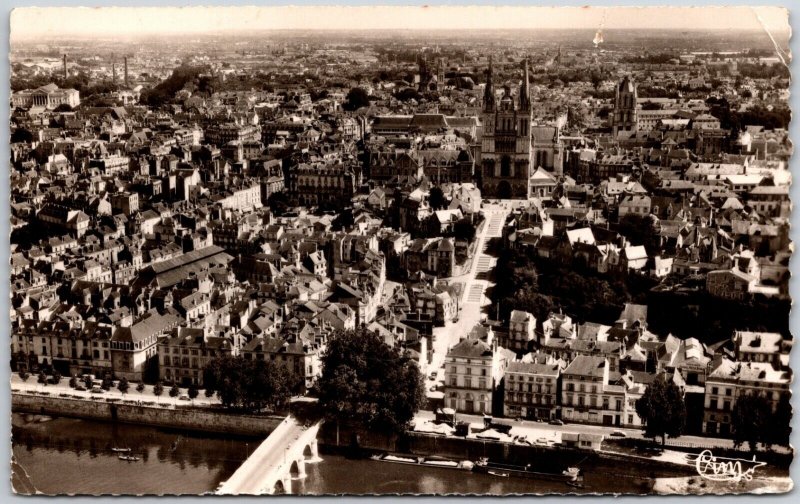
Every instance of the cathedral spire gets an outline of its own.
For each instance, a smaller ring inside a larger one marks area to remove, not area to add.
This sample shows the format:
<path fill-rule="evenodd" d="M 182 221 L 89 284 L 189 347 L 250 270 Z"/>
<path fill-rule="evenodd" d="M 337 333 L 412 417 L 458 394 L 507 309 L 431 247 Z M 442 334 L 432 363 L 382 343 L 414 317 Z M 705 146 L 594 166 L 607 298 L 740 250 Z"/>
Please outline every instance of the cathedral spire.
<path fill-rule="evenodd" d="M 521 110 L 528 110 L 530 107 L 529 77 L 528 63 L 528 60 L 529 59 L 525 58 L 524 63 L 524 75 L 523 80 L 520 87 L 519 100 Z"/>
<path fill-rule="evenodd" d="M 487 78 L 484 95 L 484 110 L 493 110 L 495 103 L 495 97 L 492 79 L 493 73 L 493 66 L 492 57 L 490 54 L 489 59 L 489 66 L 487 72 Z"/>

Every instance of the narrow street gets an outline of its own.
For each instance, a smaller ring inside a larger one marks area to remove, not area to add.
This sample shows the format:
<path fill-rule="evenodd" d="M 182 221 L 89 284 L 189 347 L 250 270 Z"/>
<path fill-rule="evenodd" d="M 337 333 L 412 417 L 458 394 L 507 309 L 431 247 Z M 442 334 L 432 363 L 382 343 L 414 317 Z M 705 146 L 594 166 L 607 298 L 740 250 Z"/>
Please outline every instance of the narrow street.
<path fill-rule="evenodd" d="M 431 392 L 431 388 L 437 383 L 441 384 L 443 379 L 442 367 L 448 349 L 457 343 L 461 337 L 466 335 L 481 319 L 484 307 L 491 303 L 486 296 L 486 290 L 495 284 L 492 274 L 498 260 L 487 253 L 490 239 L 502 237 L 502 229 L 509 211 L 505 204 L 496 204 L 484 203 L 483 214 L 486 221 L 477 237 L 476 255 L 473 259 L 469 273 L 464 280 L 461 302 L 461 311 L 458 321 L 433 329 L 433 358 L 428 370 L 439 370 L 436 380 L 426 380 L 426 385 L 429 397 L 441 396 L 441 392 Z"/>

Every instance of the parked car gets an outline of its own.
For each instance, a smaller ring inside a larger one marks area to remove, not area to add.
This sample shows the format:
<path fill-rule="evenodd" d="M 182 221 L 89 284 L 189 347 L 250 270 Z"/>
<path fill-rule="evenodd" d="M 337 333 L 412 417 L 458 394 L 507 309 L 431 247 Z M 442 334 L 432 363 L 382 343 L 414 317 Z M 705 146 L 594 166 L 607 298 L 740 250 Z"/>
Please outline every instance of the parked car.
<path fill-rule="evenodd" d="M 180 395 L 179 398 L 179 400 L 188 401 L 191 399 L 186 395 Z"/>
<path fill-rule="evenodd" d="M 74 390 L 79 391 L 85 391 L 87 390 L 86 387 L 85 387 L 81 385 L 77 385 Z"/>
<path fill-rule="evenodd" d="M 553 425 L 562 426 L 564 425 L 564 422 L 562 420 L 558 419 L 554 419 L 550 421 L 549 424 Z"/>
<path fill-rule="evenodd" d="M 610 433 L 610 437 L 627 438 L 627 437 L 626 433 L 620 430 L 616 430 Z"/>
<path fill-rule="evenodd" d="M 438 372 L 436 371 L 432 371 L 429 376 L 430 381 L 431 380 L 435 380 L 437 378 L 438 374 Z"/>
<path fill-rule="evenodd" d="M 91 389 L 91 393 L 96 394 L 102 394 L 106 392 L 100 387 L 96 386 Z"/>

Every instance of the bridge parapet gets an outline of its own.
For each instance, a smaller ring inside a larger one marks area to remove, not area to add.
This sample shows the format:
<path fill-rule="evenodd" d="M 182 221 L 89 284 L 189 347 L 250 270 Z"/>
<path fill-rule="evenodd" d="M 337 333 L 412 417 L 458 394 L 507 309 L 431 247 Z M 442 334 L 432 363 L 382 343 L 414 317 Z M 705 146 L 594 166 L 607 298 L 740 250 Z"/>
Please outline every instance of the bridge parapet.
<path fill-rule="evenodd" d="M 311 425 L 302 424 L 294 417 L 289 414 L 261 444 L 229 479 L 220 485 L 216 493 L 220 495 L 257 495 L 283 493 L 291 493 L 291 480 L 306 477 L 305 464 L 319 461 L 317 437 L 321 421 Z"/>

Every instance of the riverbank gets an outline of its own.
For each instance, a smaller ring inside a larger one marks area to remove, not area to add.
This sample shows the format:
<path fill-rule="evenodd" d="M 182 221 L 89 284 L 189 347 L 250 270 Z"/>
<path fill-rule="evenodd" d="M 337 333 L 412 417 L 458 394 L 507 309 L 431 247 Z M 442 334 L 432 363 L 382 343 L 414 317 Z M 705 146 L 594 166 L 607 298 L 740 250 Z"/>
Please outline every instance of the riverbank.
<path fill-rule="evenodd" d="M 147 425 L 206 433 L 213 433 L 264 438 L 284 419 L 280 416 L 270 415 L 245 415 L 207 407 L 148 404 L 134 402 L 126 403 L 119 401 L 108 402 L 105 398 L 89 399 L 20 393 L 12 393 L 12 412 L 75 418 L 139 425 Z"/>

